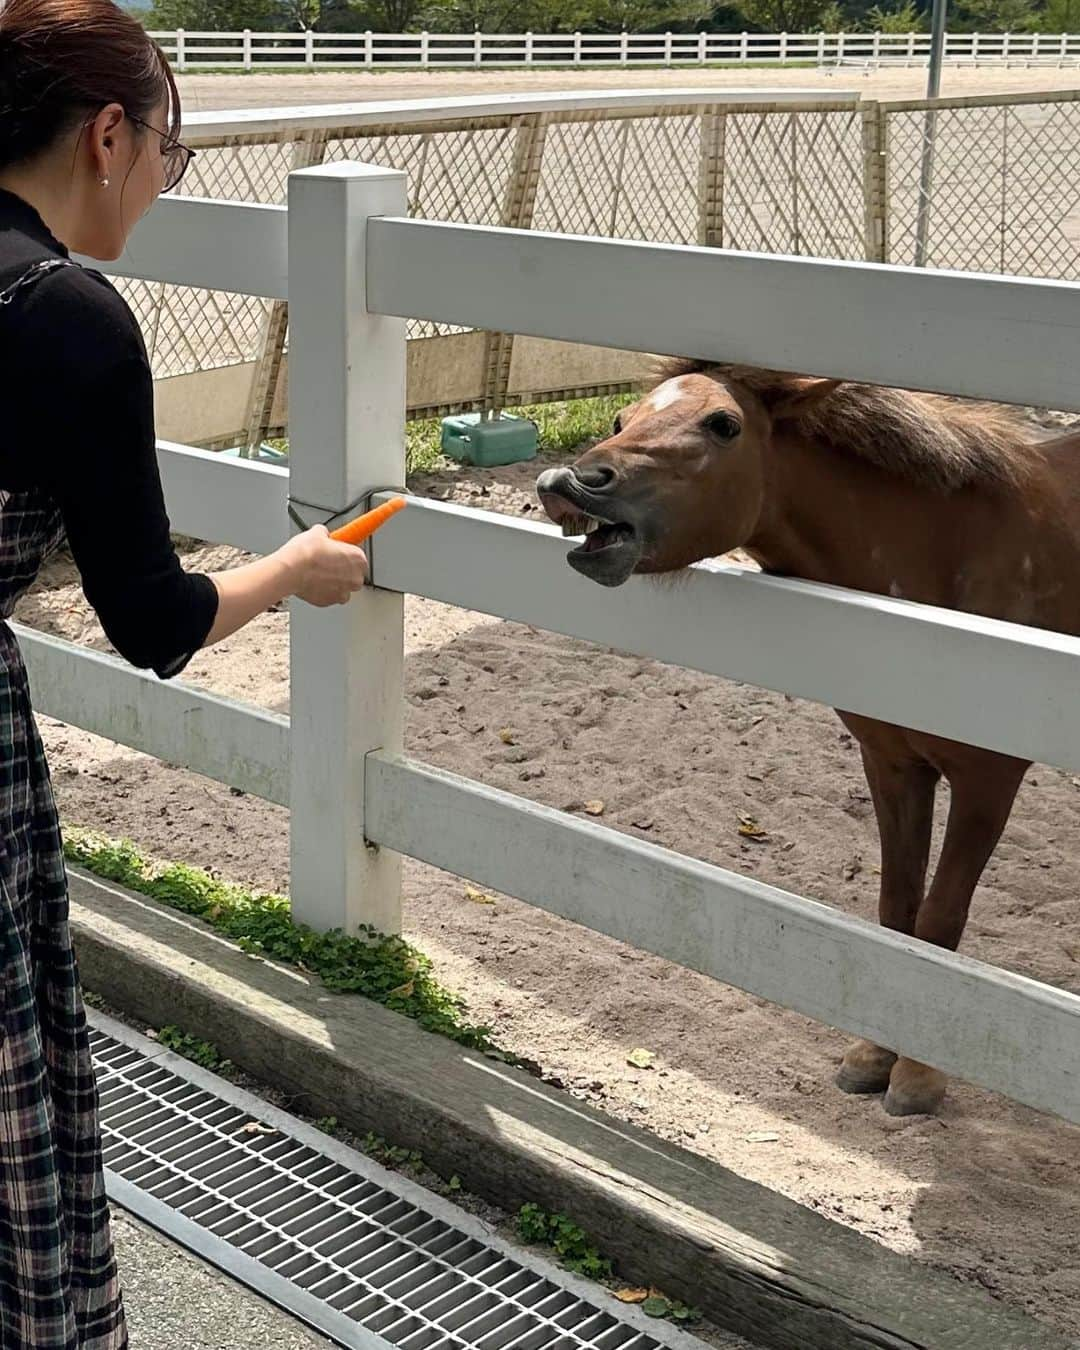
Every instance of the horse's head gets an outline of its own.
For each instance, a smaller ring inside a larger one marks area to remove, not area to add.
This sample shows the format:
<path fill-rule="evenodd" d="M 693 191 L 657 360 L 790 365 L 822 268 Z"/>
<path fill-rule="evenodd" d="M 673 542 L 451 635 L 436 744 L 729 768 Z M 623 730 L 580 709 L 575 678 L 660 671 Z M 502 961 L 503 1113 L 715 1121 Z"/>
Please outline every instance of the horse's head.
<path fill-rule="evenodd" d="M 570 465 L 545 471 L 536 482 L 540 499 L 550 518 L 569 536 L 585 534 L 584 542 L 567 554 L 571 567 L 604 586 L 618 586 L 633 574 L 676 571 L 704 558 L 719 556 L 749 541 L 761 517 L 766 488 L 765 455 L 776 419 L 784 416 L 793 400 L 790 376 L 773 388 L 741 380 L 725 370 L 712 369 L 667 378 L 645 397 L 619 414 L 612 434 Z M 834 381 L 810 381 L 796 386 L 795 403 L 833 388 Z"/>

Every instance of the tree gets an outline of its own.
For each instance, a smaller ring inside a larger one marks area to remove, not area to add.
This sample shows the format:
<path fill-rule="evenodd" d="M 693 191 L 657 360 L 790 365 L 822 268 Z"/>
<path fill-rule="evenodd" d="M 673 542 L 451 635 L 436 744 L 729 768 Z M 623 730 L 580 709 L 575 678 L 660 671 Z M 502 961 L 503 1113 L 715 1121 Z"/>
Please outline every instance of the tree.
<path fill-rule="evenodd" d="M 239 32 L 245 29 L 262 30 L 272 29 L 278 16 L 279 5 L 273 0 L 154 0 L 150 14 L 152 27 L 165 30 L 186 29 L 196 31 Z"/>
<path fill-rule="evenodd" d="M 1000 32 L 1022 32 L 1045 25 L 1040 23 L 1041 17 L 1031 0 L 965 0 L 955 16 L 950 21 L 950 27 L 957 31 Z"/>
<path fill-rule="evenodd" d="M 876 3 L 866 14 L 866 25 L 872 31 L 886 33 L 905 33 L 922 30 L 924 26 L 924 17 L 917 7 L 914 0 L 894 0 L 894 4 L 884 6 Z"/>
<path fill-rule="evenodd" d="M 828 0 L 743 0 L 742 7 L 748 21 L 763 31 L 775 33 L 780 32 L 796 33 L 818 31 L 821 27 L 823 17 L 829 7 Z"/>

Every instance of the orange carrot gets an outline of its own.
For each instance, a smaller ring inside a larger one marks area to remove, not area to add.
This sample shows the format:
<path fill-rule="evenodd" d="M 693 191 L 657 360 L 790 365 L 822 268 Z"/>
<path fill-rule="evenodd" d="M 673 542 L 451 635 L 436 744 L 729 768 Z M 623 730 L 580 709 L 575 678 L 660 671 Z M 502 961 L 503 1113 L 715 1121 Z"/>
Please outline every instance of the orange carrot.
<path fill-rule="evenodd" d="M 337 541 L 355 545 L 359 545 L 367 539 L 389 519 L 407 505 L 406 498 L 397 497 L 361 515 L 342 527 L 332 532 L 331 537 Z"/>

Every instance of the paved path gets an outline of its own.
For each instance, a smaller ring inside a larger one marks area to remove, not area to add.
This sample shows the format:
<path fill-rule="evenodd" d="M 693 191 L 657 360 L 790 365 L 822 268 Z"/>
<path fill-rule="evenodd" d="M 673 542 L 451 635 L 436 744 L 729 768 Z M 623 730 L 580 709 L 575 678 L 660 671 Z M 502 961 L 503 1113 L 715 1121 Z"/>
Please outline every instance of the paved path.
<path fill-rule="evenodd" d="M 128 1320 L 131 1350 L 323 1350 L 333 1343 L 310 1332 L 298 1322 L 114 1207 L 113 1216 L 114 1234 Z"/>

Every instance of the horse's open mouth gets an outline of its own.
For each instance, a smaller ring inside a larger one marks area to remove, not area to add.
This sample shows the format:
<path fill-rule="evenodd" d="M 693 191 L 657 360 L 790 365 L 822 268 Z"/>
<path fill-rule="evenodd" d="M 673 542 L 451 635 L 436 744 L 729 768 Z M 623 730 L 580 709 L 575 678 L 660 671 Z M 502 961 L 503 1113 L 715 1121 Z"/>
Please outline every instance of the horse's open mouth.
<path fill-rule="evenodd" d="M 584 543 L 571 551 L 570 557 L 601 553 L 626 547 L 635 542 L 635 531 L 629 523 L 606 521 L 594 516 L 579 515 L 565 518 L 560 522 L 564 537 L 585 536 Z"/>

